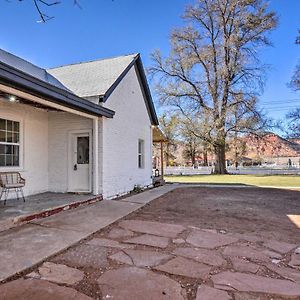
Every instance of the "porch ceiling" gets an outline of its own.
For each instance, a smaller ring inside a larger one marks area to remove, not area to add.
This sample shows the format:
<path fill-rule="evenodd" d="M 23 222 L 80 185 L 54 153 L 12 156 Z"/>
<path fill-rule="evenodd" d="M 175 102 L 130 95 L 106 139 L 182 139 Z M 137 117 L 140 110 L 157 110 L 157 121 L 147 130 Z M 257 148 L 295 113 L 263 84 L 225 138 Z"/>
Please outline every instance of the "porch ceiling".
<path fill-rule="evenodd" d="M 97 116 L 104 116 L 110 118 L 112 118 L 115 112 L 109 109 L 108 109 L 84 99 L 77 96 L 71 92 L 59 88 L 22 71 L 15 68 L 0 61 L 0 83 L 2 87 L 12 88 L 17 91 L 24 92 L 32 96 L 37 97 L 45 101 L 76 110 L 90 115 Z"/>
<path fill-rule="evenodd" d="M 153 143 L 166 142 L 167 142 L 167 138 L 166 137 L 159 127 L 155 126 L 152 129 Z"/>
<path fill-rule="evenodd" d="M 20 97 L 13 96 L 7 93 L 0 91 L 0 98 L 7 100 L 11 102 L 14 102 L 27 105 L 34 106 L 32 107 L 43 109 L 49 111 L 60 111 L 60 110 L 46 105 L 29 100 L 24 98 Z M 13 97 L 12 99 L 10 98 Z"/>

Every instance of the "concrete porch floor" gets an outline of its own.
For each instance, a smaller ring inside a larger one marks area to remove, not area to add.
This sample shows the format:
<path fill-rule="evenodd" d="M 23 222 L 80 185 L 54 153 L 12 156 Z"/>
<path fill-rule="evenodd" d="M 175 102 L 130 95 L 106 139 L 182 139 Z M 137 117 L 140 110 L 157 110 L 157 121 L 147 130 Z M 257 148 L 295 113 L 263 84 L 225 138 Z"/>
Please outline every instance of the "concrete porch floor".
<path fill-rule="evenodd" d="M 36 219 L 46 217 L 62 211 L 78 207 L 80 205 L 98 201 L 102 199 L 101 195 L 97 196 L 89 194 L 82 194 L 60 193 L 46 192 L 38 194 L 34 195 L 28 196 L 27 195 L 25 204 L 22 199 L 15 199 L 7 200 L 6 204 L 5 206 L 2 200 L 0 203 L 0 231 L 8 229 L 17 225 L 21 223 L 30 221 Z"/>

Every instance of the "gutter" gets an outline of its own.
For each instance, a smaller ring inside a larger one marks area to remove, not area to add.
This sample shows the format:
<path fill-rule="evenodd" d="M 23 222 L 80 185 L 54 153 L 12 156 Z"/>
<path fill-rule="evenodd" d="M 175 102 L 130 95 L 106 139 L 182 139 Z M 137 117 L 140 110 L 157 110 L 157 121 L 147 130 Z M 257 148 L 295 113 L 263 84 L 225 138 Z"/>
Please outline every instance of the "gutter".
<path fill-rule="evenodd" d="M 12 67 L 0 61 L 0 83 L 17 89 L 35 96 L 41 97 L 46 100 L 61 105 L 83 112 L 96 116 L 103 116 L 109 118 L 113 118 L 115 112 L 107 108 L 101 106 L 79 97 L 72 93 L 54 86 L 50 84 L 32 76 L 24 72 Z"/>

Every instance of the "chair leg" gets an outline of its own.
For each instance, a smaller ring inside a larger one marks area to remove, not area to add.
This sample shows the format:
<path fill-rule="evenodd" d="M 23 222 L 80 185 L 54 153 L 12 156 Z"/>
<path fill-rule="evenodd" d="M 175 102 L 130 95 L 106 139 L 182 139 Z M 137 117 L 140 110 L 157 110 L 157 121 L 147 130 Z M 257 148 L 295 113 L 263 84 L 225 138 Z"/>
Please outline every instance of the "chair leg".
<path fill-rule="evenodd" d="M 19 189 L 17 188 L 15 188 L 15 191 L 16 195 L 18 201 L 19 199 Z"/>
<path fill-rule="evenodd" d="M 4 188 L 1 189 L 0 198 L 0 202 L 2 199 L 2 197 L 4 193 Z"/>
<path fill-rule="evenodd" d="M 9 193 L 9 189 L 5 189 L 5 196 L 4 201 L 4 205 L 6 205 L 6 202 L 8 198 Z"/>
<path fill-rule="evenodd" d="M 20 190 L 22 197 L 24 203 L 25 203 L 25 199 L 23 191 L 23 190 L 22 186 L 19 190 Z"/>

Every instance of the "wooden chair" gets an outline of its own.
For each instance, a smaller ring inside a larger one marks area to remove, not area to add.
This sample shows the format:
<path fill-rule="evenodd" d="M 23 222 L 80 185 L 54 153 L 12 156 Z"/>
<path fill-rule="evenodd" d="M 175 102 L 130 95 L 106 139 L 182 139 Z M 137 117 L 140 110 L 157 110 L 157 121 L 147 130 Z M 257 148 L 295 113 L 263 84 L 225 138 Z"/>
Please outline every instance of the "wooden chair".
<path fill-rule="evenodd" d="M 8 196 L 10 190 L 15 190 L 17 197 L 18 201 L 19 199 L 19 193 L 20 193 L 23 200 L 25 203 L 25 196 L 24 198 L 23 188 L 25 185 L 25 179 L 22 178 L 20 173 L 18 172 L 0 172 L 0 186 L 1 190 L 0 197 L 0 202 L 2 199 L 3 194 L 4 196 L 4 205 L 6 205 L 6 203 Z"/>

